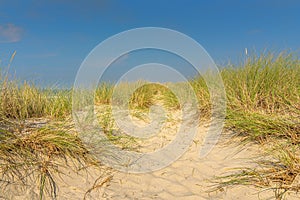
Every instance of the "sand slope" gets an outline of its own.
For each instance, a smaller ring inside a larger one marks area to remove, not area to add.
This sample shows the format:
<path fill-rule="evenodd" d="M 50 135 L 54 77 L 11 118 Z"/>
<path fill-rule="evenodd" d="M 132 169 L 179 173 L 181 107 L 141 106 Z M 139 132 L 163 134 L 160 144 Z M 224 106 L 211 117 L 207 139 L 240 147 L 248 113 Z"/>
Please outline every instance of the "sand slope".
<path fill-rule="evenodd" d="M 59 167 L 62 172 L 60 175 L 55 175 L 58 187 L 57 194 L 57 199 L 109 199 L 114 199 L 118 200 L 125 199 L 195 199 L 241 199 L 245 200 L 249 199 L 275 199 L 272 191 L 262 191 L 256 188 L 243 186 L 239 186 L 211 191 L 214 184 L 212 181 L 215 176 L 221 175 L 236 167 L 256 167 L 253 161 L 258 154 L 259 146 L 251 145 L 242 147 L 238 146 L 239 140 L 233 139 L 231 133 L 227 132 L 223 134 L 218 143 L 206 158 L 199 158 L 199 152 L 209 124 L 207 122 L 201 124 L 198 130 L 197 135 L 186 153 L 176 161 L 169 166 L 160 170 L 149 173 L 136 174 L 132 174 L 120 172 L 104 167 L 98 167 L 92 166 L 77 172 L 68 167 L 63 166 Z M 140 147 L 139 151 L 145 152 L 154 151 L 169 143 L 175 136 L 181 121 L 179 112 L 173 112 L 163 129 L 154 137 L 150 139 L 138 141 Z M 11 184 L 6 187 L 1 186 L 0 191 L 0 199 L 38 199 L 38 191 L 35 186 L 38 180 L 32 179 L 31 185 L 23 186 Z M 287 199 L 300 199 L 300 195 L 287 196 Z M 137 124 L 143 125 L 144 122 L 135 119 Z M 45 199 L 51 199 L 50 195 L 46 195 Z"/>

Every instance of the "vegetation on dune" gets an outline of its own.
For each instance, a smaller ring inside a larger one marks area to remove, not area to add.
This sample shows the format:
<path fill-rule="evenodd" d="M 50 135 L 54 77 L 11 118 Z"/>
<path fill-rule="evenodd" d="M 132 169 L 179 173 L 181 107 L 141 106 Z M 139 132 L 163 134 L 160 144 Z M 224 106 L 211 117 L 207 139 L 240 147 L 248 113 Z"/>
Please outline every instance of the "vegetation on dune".
<path fill-rule="evenodd" d="M 300 60 L 291 54 L 283 53 L 276 55 L 270 53 L 249 57 L 240 66 L 228 66 L 220 70 L 226 90 L 227 102 L 226 128 L 234 130 L 243 141 L 259 143 L 267 156 L 258 162 L 260 168 L 254 169 L 244 169 L 235 171 L 230 175 L 218 178 L 220 187 L 239 184 L 248 184 L 273 189 L 277 198 L 282 198 L 285 191 L 293 191 L 297 192 L 300 188 L 300 183 L 295 184 L 294 180 L 299 177 L 300 169 L 299 146 L 300 142 Z M 7 77 L 7 72 L 1 77 L 0 108 L 1 131 L 0 136 L 0 172 L 1 176 L 0 181 L 10 181 L 16 178 L 20 180 L 31 169 L 40 172 L 40 185 L 41 191 L 47 181 L 55 195 L 55 183 L 50 173 L 57 173 L 49 162 L 58 157 L 63 158 L 67 157 L 86 162 L 92 162 L 87 151 L 73 129 L 60 123 L 55 123 L 63 120 L 68 122 L 72 111 L 72 90 L 62 90 L 40 89 L 31 84 L 25 83 L 21 84 L 14 80 L 10 81 Z M 150 107 L 158 102 L 169 109 L 180 109 L 181 105 L 175 94 L 167 87 L 157 84 L 150 84 L 136 89 L 129 99 L 129 108 L 133 110 L 137 109 L 148 112 Z M 209 93 L 203 77 L 193 78 L 189 83 L 196 93 L 202 115 L 209 119 L 210 115 L 210 98 Z M 95 93 L 95 105 L 110 104 L 114 89 L 114 84 L 103 83 L 99 85 Z M 32 118 L 45 118 L 51 121 L 49 125 L 27 131 L 26 120 Z M 108 134 L 113 138 L 110 116 L 100 121 Z M 119 87 L 125 93 L 133 83 L 123 83 Z"/>
<path fill-rule="evenodd" d="M 21 188 L 23 183 L 24 185 L 32 183 L 27 181 L 29 181 L 38 179 L 38 183 L 37 188 L 40 192 L 40 199 L 43 199 L 45 192 L 49 192 L 53 199 L 55 199 L 57 194 L 57 187 L 54 175 L 61 173 L 59 167 L 71 167 L 75 169 L 78 169 L 88 163 L 94 163 L 93 158 L 89 155 L 87 150 L 78 137 L 70 133 L 66 126 L 61 124 L 57 124 L 48 125 L 42 128 L 37 129 L 33 129 L 26 133 L 22 132 L 20 133 L 3 130 L 0 131 L 0 187 L 3 189 L 10 184 L 20 185 Z M 61 160 L 61 163 L 56 161 Z"/>
<path fill-rule="evenodd" d="M 62 168 L 78 170 L 88 165 L 96 165 L 97 163 L 88 151 L 74 130 L 74 126 L 71 122 L 70 117 L 72 107 L 71 103 L 72 91 L 68 90 L 41 89 L 35 86 L 26 82 L 22 83 L 16 80 L 10 80 L 8 72 L 10 65 L 3 71 L 0 80 L 0 185 L 1 193 L 5 192 L 5 188 L 11 185 L 18 185 L 22 187 L 33 183 L 37 183 L 37 190 L 39 190 L 39 198 L 44 199 L 46 194 L 54 199 L 56 199 L 58 189 L 54 175 L 60 174 Z M 11 60 L 13 59 L 15 52 Z"/>
<path fill-rule="evenodd" d="M 220 177 L 220 186 L 227 186 L 239 184 L 253 185 L 274 190 L 276 199 L 282 199 L 287 191 L 299 192 L 300 184 L 293 181 L 299 178 L 300 162 L 299 164 L 300 154 L 299 148 L 300 142 L 299 138 L 300 134 L 300 60 L 296 58 L 291 54 L 282 53 L 277 56 L 271 54 L 258 56 L 247 59 L 243 67 L 229 67 L 221 71 L 225 83 L 228 102 L 226 125 L 228 129 L 234 129 L 245 142 L 255 142 L 262 145 L 263 158 L 257 162 L 259 168 L 255 169 L 241 169 L 228 176 Z"/>

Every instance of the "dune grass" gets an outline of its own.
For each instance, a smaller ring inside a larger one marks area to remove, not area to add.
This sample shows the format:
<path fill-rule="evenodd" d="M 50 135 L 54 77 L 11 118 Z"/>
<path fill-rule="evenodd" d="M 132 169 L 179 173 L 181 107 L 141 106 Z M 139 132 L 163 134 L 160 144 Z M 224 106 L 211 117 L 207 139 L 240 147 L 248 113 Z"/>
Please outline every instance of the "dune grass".
<path fill-rule="evenodd" d="M 20 133 L 3 130 L 0 131 L 0 185 L 3 189 L 10 184 L 18 184 L 21 188 L 23 183 L 23 185 L 32 184 L 31 180 L 35 180 L 38 179 L 37 190 L 39 190 L 40 199 L 44 199 L 45 192 L 49 194 L 54 200 L 57 195 L 57 185 L 53 174 L 57 174 L 61 173 L 58 167 L 71 167 L 75 169 L 79 166 L 83 166 L 87 163 L 91 163 L 95 162 L 92 157 L 90 157 L 85 147 L 77 136 L 70 133 L 66 126 L 61 124 L 56 123 L 37 129 L 32 129 L 26 133 L 22 132 Z M 61 160 L 61 163 L 56 161 Z"/>
<path fill-rule="evenodd" d="M 32 118 L 44 117 L 59 118 L 67 117 L 71 112 L 71 90 L 44 90 L 37 88 L 33 85 L 25 82 L 21 85 L 16 81 L 10 81 L 8 82 L 3 82 L 1 86 L 1 101 L 0 116 L 7 118 L 11 118 L 23 120 L 23 119 Z"/>
<path fill-rule="evenodd" d="M 291 54 L 282 53 L 276 56 L 272 54 L 263 55 L 249 58 L 242 67 L 229 67 L 221 71 L 225 83 L 228 102 L 226 124 L 227 128 L 235 130 L 244 142 L 253 142 L 261 144 L 262 158 L 257 163 L 260 167 L 257 169 L 244 169 L 235 171 L 230 176 L 219 177 L 221 187 L 239 184 L 253 185 L 273 190 L 276 199 L 282 199 L 287 191 L 299 192 L 300 187 L 299 183 L 292 182 L 299 176 L 300 162 L 299 164 L 300 124 L 300 60 Z"/>
<path fill-rule="evenodd" d="M 226 129 L 234 130 L 243 142 L 253 142 L 261 144 L 265 157 L 257 163 L 261 168 L 255 169 L 245 169 L 234 171 L 229 176 L 219 177 L 219 186 L 224 187 L 239 184 L 248 184 L 275 190 L 276 198 L 281 199 L 286 191 L 298 191 L 300 187 L 299 183 L 295 185 L 294 181 L 300 174 L 299 138 L 300 132 L 300 60 L 295 55 L 284 52 L 276 55 L 271 53 L 248 57 L 244 63 L 234 66 L 228 66 L 220 70 L 226 90 L 227 102 Z M 44 164 L 56 158 L 70 157 L 80 161 L 92 162 L 86 149 L 72 128 L 55 122 L 69 121 L 72 110 L 72 90 L 39 89 L 32 84 L 9 80 L 5 72 L 0 79 L 0 121 L 1 125 L 0 142 L 0 154 L 1 158 L 0 175 L 7 178 L 0 178 L 0 182 L 9 182 L 17 177 L 20 181 L 24 175 L 29 173 L 29 169 L 39 170 L 41 198 L 46 181 L 53 195 L 55 195 L 55 181 L 50 173 L 56 173 L 53 167 Z M 162 104 L 168 109 L 180 109 L 181 106 L 175 94 L 166 87 L 158 84 L 150 84 L 139 88 L 132 94 L 129 100 L 129 108 L 133 110 L 138 109 L 147 113 L 150 107 L 158 102 Z M 199 108 L 206 119 L 210 119 L 210 96 L 203 77 L 198 77 L 190 80 L 189 84 L 193 87 L 199 102 Z M 95 105 L 110 105 L 114 90 L 114 84 L 101 83 L 95 92 Z M 47 126 L 26 131 L 27 120 L 37 118 L 49 119 L 50 123 Z M 112 136 L 112 126 L 110 121 L 111 117 L 107 117 L 101 122 L 106 132 Z M 120 87 L 125 94 L 131 83 L 123 83 Z"/>
<path fill-rule="evenodd" d="M 56 200 L 58 186 L 53 175 L 61 173 L 60 168 L 73 168 L 75 171 L 86 165 L 96 165 L 96 161 L 89 153 L 81 141 L 77 136 L 70 118 L 72 106 L 71 102 L 72 90 L 42 89 L 26 82 L 21 83 L 20 81 L 10 78 L 8 72 L 10 67 L 10 63 L 2 72 L 0 79 L 0 177 L 0 185 L 1 193 L 5 192 L 5 188 L 11 185 L 18 185 L 22 187 L 33 183 L 37 183 L 36 188 L 39 193 L 39 199 L 45 199 L 46 194 Z M 13 61 L 14 53 L 10 61 Z"/>

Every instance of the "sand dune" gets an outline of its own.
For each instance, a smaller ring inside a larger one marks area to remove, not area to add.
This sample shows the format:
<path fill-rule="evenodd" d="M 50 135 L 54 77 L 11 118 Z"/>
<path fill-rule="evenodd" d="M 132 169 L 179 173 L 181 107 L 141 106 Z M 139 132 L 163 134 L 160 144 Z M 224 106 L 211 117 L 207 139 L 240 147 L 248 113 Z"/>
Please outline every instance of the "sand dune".
<path fill-rule="evenodd" d="M 209 125 L 208 122 L 201 124 L 195 137 L 187 152 L 176 161 L 167 167 L 160 170 L 148 173 L 133 174 L 116 171 L 105 166 L 99 167 L 92 166 L 79 171 L 74 171 L 70 168 L 61 167 L 62 174 L 56 175 L 58 188 L 57 193 L 57 199 L 114 199 L 118 200 L 125 199 L 188 199 L 241 199 L 245 200 L 249 199 L 274 199 L 274 193 L 270 190 L 261 191 L 263 190 L 249 186 L 237 186 L 229 188 L 221 188 L 214 190 L 215 183 L 213 181 L 216 176 L 227 174 L 232 169 L 238 167 L 256 167 L 253 161 L 259 154 L 259 147 L 253 144 L 241 147 L 238 139 L 234 138 L 230 132 L 224 132 L 221 137 L 218 143 L 206 158 L 199 158 L 199 151 Z M 175 136 L 181 121 L 179 112 L 173 112 L 161 132 L 151 139 L 138 141 L 140 147 L 139 151 L 143 152 L 154 151 L 169 143 Z M 38 192 L 36 187 L 34 186 L 37 180 L 32 180 L 32 186 L 9 185 L 1 188 L 1 192 L 0 199 L 38 199 Z M 145 123 L 135 118 L 135 123 L 142 125 Z M 299 199 L 299 196 L 288 196 L 288 199 Z M 45 199 L 52 199 L 48 194 Z"/>

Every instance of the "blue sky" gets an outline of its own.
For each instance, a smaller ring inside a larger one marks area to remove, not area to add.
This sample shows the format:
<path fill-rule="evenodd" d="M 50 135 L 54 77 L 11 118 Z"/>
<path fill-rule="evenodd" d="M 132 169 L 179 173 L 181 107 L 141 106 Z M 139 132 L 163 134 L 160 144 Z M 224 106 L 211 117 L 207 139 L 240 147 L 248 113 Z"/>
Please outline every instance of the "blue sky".
<path fill-rule="evenodd" d="M 0 58 L 2 67 L 6 65 L 12 53 L 16 50 L 17 54 L 12 65 L 11 72 L 22 79 L 35 80 L 41 80 L 47 83 L 56 83 L 60 85 L 71 84 L 82 61 L 95 46 L 110 36 L 129 29 L 141 27 L 164 27 L 179 31 L 193 38 L 205 48 L 217 64 L 224 64 L 231 60 L 235 62 L 242 58 L 245 48 L 254 49 L 259 52 L 265 49 L 277 52 L 283 50 L 291 50 L 299 54 L 300 46 L 300 0 L 254 0 L 250 1 L 224 0 L 188 0 L 182 1 L 174 0 L 170 1 L 164 0 L 123 0 L 92 0 L 88 1 L 56 0 L 0 0 Z"/>

